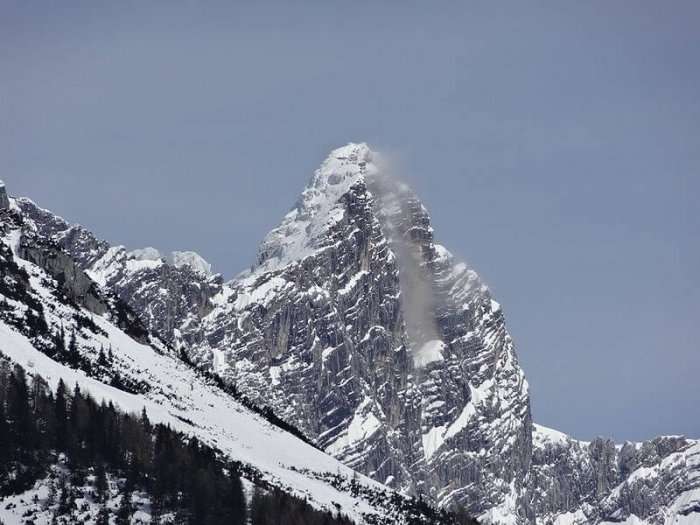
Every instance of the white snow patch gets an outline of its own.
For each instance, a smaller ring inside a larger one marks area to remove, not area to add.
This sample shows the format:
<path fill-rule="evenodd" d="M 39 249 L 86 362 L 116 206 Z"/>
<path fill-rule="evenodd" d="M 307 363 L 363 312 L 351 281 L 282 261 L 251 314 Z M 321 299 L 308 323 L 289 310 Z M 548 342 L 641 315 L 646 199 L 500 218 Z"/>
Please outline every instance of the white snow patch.
<path fill-rule="evenodd" d="M 161 253 L 154 247 L 144 247 L 146 248 L 137 249 L 130 251 L 127 255 L 131 258 L 142 261 L 144 260 L 151 261 L 156 261 L 161 259 L 162 257 Z"/>
<path fill-rule="evenodd" d="M 442 445 L 444 441 L 443 437 L 446 426 L 432 427 L 428 432 L 422 435 L 422 440 L 424 455 L 428 461 Z"/>
<path fill-rule="evenodd" d="M 467 403 L 458 417 L 448 428 L 444 435 L 444 439 L 446 440 L 458 434 L 462 429 L 466 427 L 468 423 L 472 416 L 476 414 L 476 410 L 474 405 L 471 401 Z"/>
<path fill-rule="evenodd" d="M 342 288 L 338 290 L 338 294 L 342 295 L 346 294 L 354 288 L 357 283 L 362 277 L 369 272 L 363 270 L 362 271 L 355 273 Z"/>
<path fill-rule="evenodd" d="M 565 445 L 571 438 L 564 433 L 539 424 L 533 424 L 533 443 L 535 446 L 542 445 L 549 443 L 559 445 Z"/>
<path fill-rule="evenodd" d="M 446 441 L 455 436 L 467 426 L 472 418 L 477 414 L 477 406 L 484 402 L 491 393 L 494 383 L 492 379 L 488 379 L 476 388 L 470 384 L 471 399 L 465 405 L 457 418 L 450 424 L 432 428 L 427 432 L 422 435 L 422 440 L 425 459 L 429 460 L 442 445 Z"/>
<path fill-rule="evenodd" d="M 609 522 L 605 521 L 600 523 L 599 525 L 648 525 L 647 521 L 640 518 L 633 514 L 632 514 L 623 521 Z M 696 524 L 699 522 L 695 521 L 691 522 Z M 675 521 L 672 523 L 680 523 Z"/>
<path fill-rule="evenodd" d="M 274 385 L 278 385 L 280 383 L 281 367 L 277 366 L 271 366 L 269 369 L 269 374 L 271 379 L 271 383 Z"/>
<path fill-rule="evenodd" d="M 444 361 L 443 351 L 446 347 L 445 343 L 437 339 L 428 341 L 417 348 L 414 348 L 412 352 L 413 363 L 415 368 L 422 368 L 430 363 L 435 362 Z"/>
<path fill-rule="evenodd" d="M 234 302 L 234 309 L 241 310 L 254 303 L 261 304 L 265 304 L 271 296 L 289 284 L 289 281 L 281 277 L 275 276 L 256 287 L 252 287 L 245 291 L 241 290 Z"/>
<path fill-rule="evenodd" d="M 157 268 L 163 264 L 163 261 L 159 259 L 158 260 L 144 259 L 128 259 L 126 262 L 126 266 L 127 270 L 131 273 L 135 273 L 140 271 Z"/>
<path fill-rule="evenodd" d="M 381 423 L 377 417 L 371 412 L 371 399 L 365 398 L 362 403 L 358 406 L 352 419 L 346 431 L 340 434 L 338 438 L 331 444 L 327 447 L 327 451 L 332 454 L 336 455 L 341 451 L 351 446 L 356 443 L 364 440 L 374 434 L 381 427 Z"/>
<path fill-rule="evenodd" d="M 193 251 L 173 251 L 168 259 L 170 260 L 175 267 L 180 268 L 187 267 L 194 271 L 204 275 L 211 275 L 211 264 L 209 263 L 197 253 Z"/>
<path fill-rule="evenodd" d="M 213 359 L 213 363 L 212 363 L 215 373 L 222 375 L 226 369 L 230 367 L 225 358 L 225 354 L 222 350 L 218 348 L 213 347 L 211 348 Z"/>
<path fill-rule="evenodd" d="M 115 246 L 109 248 L 105 254 L 101 258 L 94 262 L 91 268 L 85 272 L 97 283 L 102 286 L 106 286 L 107 283 L 117 270 L 119 266 L 118 261 L 126 256 L 124 246 Z"/>
<path fill-rule="evenodd" d="M 555 519 L 553 525 L 586 525 L 589 521 L 581 509 L 580 509 L 575 512 L 568 512 L 558 515 Z"/>
<path fill-rule="evenodd" d="M 193 251 L 174 251 L 169 254 L 163 254 L 154 247 L 144 247 L 146 248 L 137 249 L 130 251 L 127 255 L 130 260 L 157 262 L 159 263 L 164 261 L 178 268 L 189 268 L 193 271 L 197 272 L 206 276 L 211 275 L 211 265 L 202 257 L 197 253 Z M 144 268 L 149 268 L 157 267 L 159 264 L 147 266 L 131 266 L 137 270 Z"/>
<path fill-rule="evenodd" d="M 518 498 L 518 492 L 515 487 L 515 480 L 509 484 L 510 491 L 506 495 L 503 502 L 499 505 L 488 510 L 478 517 L 479 522 L 488 525 L 517 525 L 519 521 L 517 512 L 518 506 L 517 502 Z"/>

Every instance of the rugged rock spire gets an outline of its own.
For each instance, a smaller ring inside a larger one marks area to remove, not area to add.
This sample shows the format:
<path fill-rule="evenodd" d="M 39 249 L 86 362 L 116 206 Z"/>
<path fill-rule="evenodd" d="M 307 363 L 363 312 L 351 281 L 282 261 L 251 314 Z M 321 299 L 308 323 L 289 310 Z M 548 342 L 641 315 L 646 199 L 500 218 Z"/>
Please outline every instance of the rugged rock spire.
<path fill-rule="evenodd" d="M 381 159 L 364 144 L 351 144 L 333 151 L 313 176 L 296 206 L 263 241 L 253 271 L 229 283 L 227 291 L 189 339 L 203 341 L 195 350 L 198 357 L 259 401 L 269 403 L 344 462 L 380 481 L 446 505 L 461 503 L 478 513 L 498 505 L 527 508 L 518 496 L 529 468 L 531 429 L 527 386 L 504 325 L 502 312 L 476 274 L 434 241 L 428 212 L 408 187 L 382 174 Z"/>

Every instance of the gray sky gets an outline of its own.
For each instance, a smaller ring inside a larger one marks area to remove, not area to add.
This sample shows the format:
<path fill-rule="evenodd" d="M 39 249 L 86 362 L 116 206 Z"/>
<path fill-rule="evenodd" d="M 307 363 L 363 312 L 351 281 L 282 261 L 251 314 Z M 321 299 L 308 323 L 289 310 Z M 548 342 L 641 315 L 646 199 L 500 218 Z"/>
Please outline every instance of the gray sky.
<path fill-rule="evenodd" d="M 400 158 L 401 170 L 430 208 L 439 240 L 478 269 L 503 305 L 530 383 L 535 420 L 582 438 L 608 434 L 621 441 L 677 432 L 700 438 L 700 277 L 700 31 L 700 2 L 554 2 L 550 3 L 434 2 L 290 2 L 270 3 L 120 2 L 106 8 L 72 3 L 0 2 L 0 174 L 13 194 L 26 195 L 116 244 L 196 250 L 229 277 L 251 263 L 258 242 L 291 206 L 313 170 L 332 147 L 363 140 Z"/>

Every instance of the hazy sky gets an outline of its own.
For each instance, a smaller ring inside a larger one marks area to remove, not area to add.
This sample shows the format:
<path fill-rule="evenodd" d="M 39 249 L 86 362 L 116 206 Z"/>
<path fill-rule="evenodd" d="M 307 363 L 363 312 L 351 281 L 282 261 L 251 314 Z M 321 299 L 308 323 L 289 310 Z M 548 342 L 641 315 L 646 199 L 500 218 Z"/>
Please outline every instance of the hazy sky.
<path fill-rule="evenodd" d="M 478 269 L 502 304 L 531 386 L 534 419 L 582 438 L 607 434 L 621 441 L 677 432 L 700 438 L 700 30 L 700 2 L 665 2 L 483 2 L 177 2 L 116 2 L 107 8 L 64 2 L 0 2 L 0 176 L 14 195 L 26 195 L 119 245 L 197 250 L 228 277 L 250 264 L 260 239 L 292 205 L 309 176 L 332 147 L 361 140 L 400 159 L 401 169 L 431 211 L 438 239 Z"/>

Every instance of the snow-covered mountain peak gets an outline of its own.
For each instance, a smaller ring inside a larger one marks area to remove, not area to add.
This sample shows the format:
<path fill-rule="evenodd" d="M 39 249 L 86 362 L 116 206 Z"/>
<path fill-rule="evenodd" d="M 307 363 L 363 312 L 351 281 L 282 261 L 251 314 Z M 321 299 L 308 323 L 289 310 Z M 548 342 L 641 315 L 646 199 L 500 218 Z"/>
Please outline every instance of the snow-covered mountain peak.
<path fill-rule="evenodd" d="M 366 143 L 351 143 L 347 145 L 333 150 L 316 171 L 307 186 L 302 193 L 297 205 L 288 216 L 299 217 L 312 216 L 327 205 L 335 205 L 340 197 L 346 193 L 354 185 L 365 180 L 365 177 L 377 175 L 379 171 L 377 164 L 378 154 L 372 151 Z"/>
<path fill-rule="evenodd" d="M 254 269 L 267 271 L 275 267 L 282 267 L 296 260 L 301 260 L 318 246 L 319 236 L 330 226 L 343 218 L 343 207 L 339 201 L 354 185 L 363 184 L 367 177 L 374 177 L 380 173 L 377 163 L 378 155 L 364 143 L 351 143 L 332 151 L 315 172 L 293 209 L 284 217 L 280 225 L 269 233 L 261 244 Z"/>

